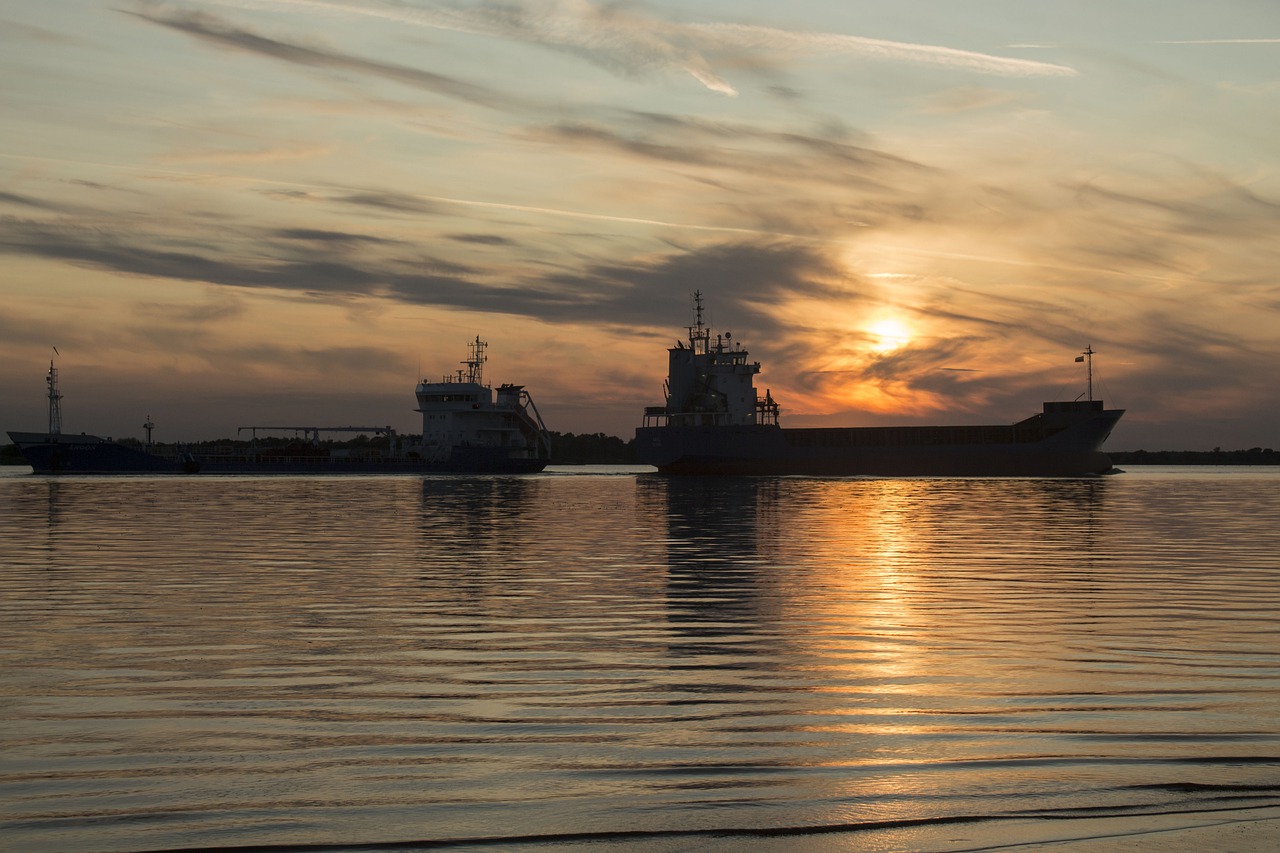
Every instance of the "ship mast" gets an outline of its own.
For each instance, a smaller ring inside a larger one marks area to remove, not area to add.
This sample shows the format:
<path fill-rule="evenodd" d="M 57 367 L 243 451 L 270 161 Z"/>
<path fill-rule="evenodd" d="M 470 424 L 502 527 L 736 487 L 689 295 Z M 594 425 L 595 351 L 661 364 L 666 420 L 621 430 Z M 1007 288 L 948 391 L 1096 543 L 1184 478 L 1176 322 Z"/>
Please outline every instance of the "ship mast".
<path fill-rule="evenodd" d="M 707 354 L 709 350 L 709 339 L 710 329 L 704 324 L 703 315 L 703 297 L 700 290 L 695 290 L 693 295 L 694 299 L 696 316 L 696 324 L 688 327 L 691 348 L 694 354 Z"/>
<path fill-rule="evenodd" d="M 51 357 L 49 372 L 47 376 L 48 394 L 48 433 L 52 440 L 56 440 L 56 436 L 60 436 L 62 423 L 60 402 L 62 397 L 58 389 L 58 372 Z"/>
<path fill-rule="evenodd" d="M 1081 356 L 1076 359 L 1078 361 L 1085 361 L 1087 365 L 1087 394 L 1089 402 L 1093 402 L 1093 386 L 1092 357 L 1094 353 L 1090 344 L 1086 347 Z"/>
<path fill-rule="evenodd" d="M 481 385 L 483 384 L 482 379 L 483 365 L 487 358 L 485 351 L 488 344 L 477 336 L 474 342 L 469 344 L 469 358 L 461 364 L 466 366 L 466 381 Z"/>

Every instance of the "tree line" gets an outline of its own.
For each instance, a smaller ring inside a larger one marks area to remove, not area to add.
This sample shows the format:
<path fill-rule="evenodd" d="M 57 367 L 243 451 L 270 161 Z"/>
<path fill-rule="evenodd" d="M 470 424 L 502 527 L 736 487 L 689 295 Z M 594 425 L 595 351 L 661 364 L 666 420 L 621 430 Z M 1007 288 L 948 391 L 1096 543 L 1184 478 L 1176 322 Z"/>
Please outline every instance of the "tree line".
<path fill-rule="evenodd" d="M 627 441 L 602 433 L 579 434 L 551 432 L 551 464 L 571 465 L 576 464 L 635 464 L 634 439 Z M 360 436 L 342 441 L 324 440 L 319 443 L 320 448 L 358 450 L 375 449 L 386 450 L 388 440 L 383 436 Z M 266 449 L 284 447 L 302 443 L 298 437 L 269 436 L 257 438 L 256 446 Z M 0 445 L 0 465 L 23 465 L 25 461 L 15 444 Z M 247 441 L 226 439 L 213 442 L 196 442 L 192 445 L 220 445 L 246 449 L 251 443 Z M 119 443 L 141 449 L 143 444 L 135 438 L 122 438 Z M 405 439 L 415 439 L 413 435 Z"/>
<path fill-rule="evenodd" d="M 1191 465 L 1280 465 L 1280 453 L 1270 448 L 1255 447 L 1247 450 L 1237 450 L 1225 451 L 1219 448 L 1209 451 L 1105 451 L 1114 464 Z"/>
<path fill-rule="evenodd" d="M 1245 450 L 1179 451 L 1162 450 L 1106 451 L 1115 465 L 1280 465 L 1280 452 L 1269 448 L 1256 447 Z M 552 432 L 551 463 L 559 465 L 590 464 L 636 464 L 634 439 L 626 440 L 599 432 L 581 434 Z M 354 449 L 386 446 L 386 438 L 361 436 L 345 441 L 324 441 L 321 446 Z M 15 444 L 0 445 L 0 465 L 20 465 L 25 463 Z M 286 444 L 298 439 L 260 438 L 257 445 L 266 447 Z M 121 443 L 142 446 L 136 439 L 122 439 Z M 248 446 L 248 442 L 227 441 L 231 444 Z"/>

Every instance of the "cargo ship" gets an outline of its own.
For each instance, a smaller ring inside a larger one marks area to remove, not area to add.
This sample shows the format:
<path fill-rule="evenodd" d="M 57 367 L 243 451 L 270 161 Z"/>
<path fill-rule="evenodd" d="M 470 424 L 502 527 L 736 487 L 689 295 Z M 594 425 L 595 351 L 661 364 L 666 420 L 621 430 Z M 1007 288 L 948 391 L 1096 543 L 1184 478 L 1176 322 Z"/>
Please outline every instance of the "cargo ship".
<path fill-rule="evenodd" d="M 57 369 L 51 359 L 48 377 L 49 423 L 46 432 L 12 432 L 7 433 L 36 474 L 396 474 L 471 473 L 523 474 L 541 472 L 550 461 L 550 436 L 528 392 L 521 385 L 505 384 L 494 389 L 483 381 L 487 343 L 477 335 L 461 368 L 437 381 L 420 380 L 415 391 L 422 422 L 421 438 L 400 436 L 389 426 L 247 426 L 238 428 L 237 437 L 249 432 L 248 447 L 244 443 L 158 444 L 152 442 L 154 423 L 146 417 L 146 442 L 120 442 L 94 435 L 63 433 Z M 319 436 L 334 432 L 373 434 L 386 446 L 373 451 L 325 448 Z M 289 443 L 271 442 L 259 446 L 259 433 L 291 433 L 295 436 Z"/>
<path fill-rule="evenodd" d="M 779 405 L 768 390 L 760 397 L 753 380 L 762 368 L 730 333 L 716 334 L 704 323 L 702 294 L 694 293 L 695 321 L 688 328 L 687 341 L 670 348 L 665 405 L 645 407 L 642 426 L 636 429 L 637 461 L 656 467 L 663 474 L 720 475 L 779 475 L 905 477 L 1079 477 L 1110 473 L 1115 470 L 1101 448 L 1125 410 L 1105 408 L 1102 400 L 1093 399 L 1092 346 L 1074 360 L 1088 363 L 1088 398 L 1044 403 L 1042 411 L 1014 423 L 987 425 L 859 427 L 847 428 L 782 428 Z"/>

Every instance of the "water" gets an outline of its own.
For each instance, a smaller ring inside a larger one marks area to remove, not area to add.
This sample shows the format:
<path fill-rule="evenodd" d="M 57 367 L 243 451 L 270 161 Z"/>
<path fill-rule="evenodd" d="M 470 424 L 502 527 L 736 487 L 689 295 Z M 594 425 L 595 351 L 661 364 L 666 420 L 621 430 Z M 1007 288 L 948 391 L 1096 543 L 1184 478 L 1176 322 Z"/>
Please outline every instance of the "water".
<path fill-rule="evenodd" d="M 981 480 L 666 479 L 618 468 L 561 468 L 534 477 L 60 478 L 0 476 L 0 847 L 26 851 L 133 851 L 188 848 L 425 849 L 430 841 L 467 851 L 607 846 L 627 850 L 956 850 L 1106 834 L 1117 818 L 1169 827 L 1276 812 L 1280 797 L 1280 469 L 1144 469 L 1091 481 Z"/>

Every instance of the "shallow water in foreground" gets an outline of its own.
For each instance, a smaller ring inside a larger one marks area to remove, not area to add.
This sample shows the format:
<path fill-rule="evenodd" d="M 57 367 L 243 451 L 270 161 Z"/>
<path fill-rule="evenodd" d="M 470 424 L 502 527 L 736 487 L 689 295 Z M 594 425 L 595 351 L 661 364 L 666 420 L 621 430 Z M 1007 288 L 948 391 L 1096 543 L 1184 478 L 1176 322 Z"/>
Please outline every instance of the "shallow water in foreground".
<path fill-rule="evenodd" d="M 456 840 L 460 850 L 554 847 L 601 840 L 618 849 L 968 850 L 1021 841 L 1085 836 L 1114 816 L 1141 815 L 1153 825 L 1174 825 L 1280 807 L 1280 470 L 1151 468 L 1090 480 L 667 479 L 619 468 L 560 468 L 533 477 L 47 478 L 0 472 L 0 836 L 9 850 L 130 851 L 203 847 L 365 845 Z"/>

